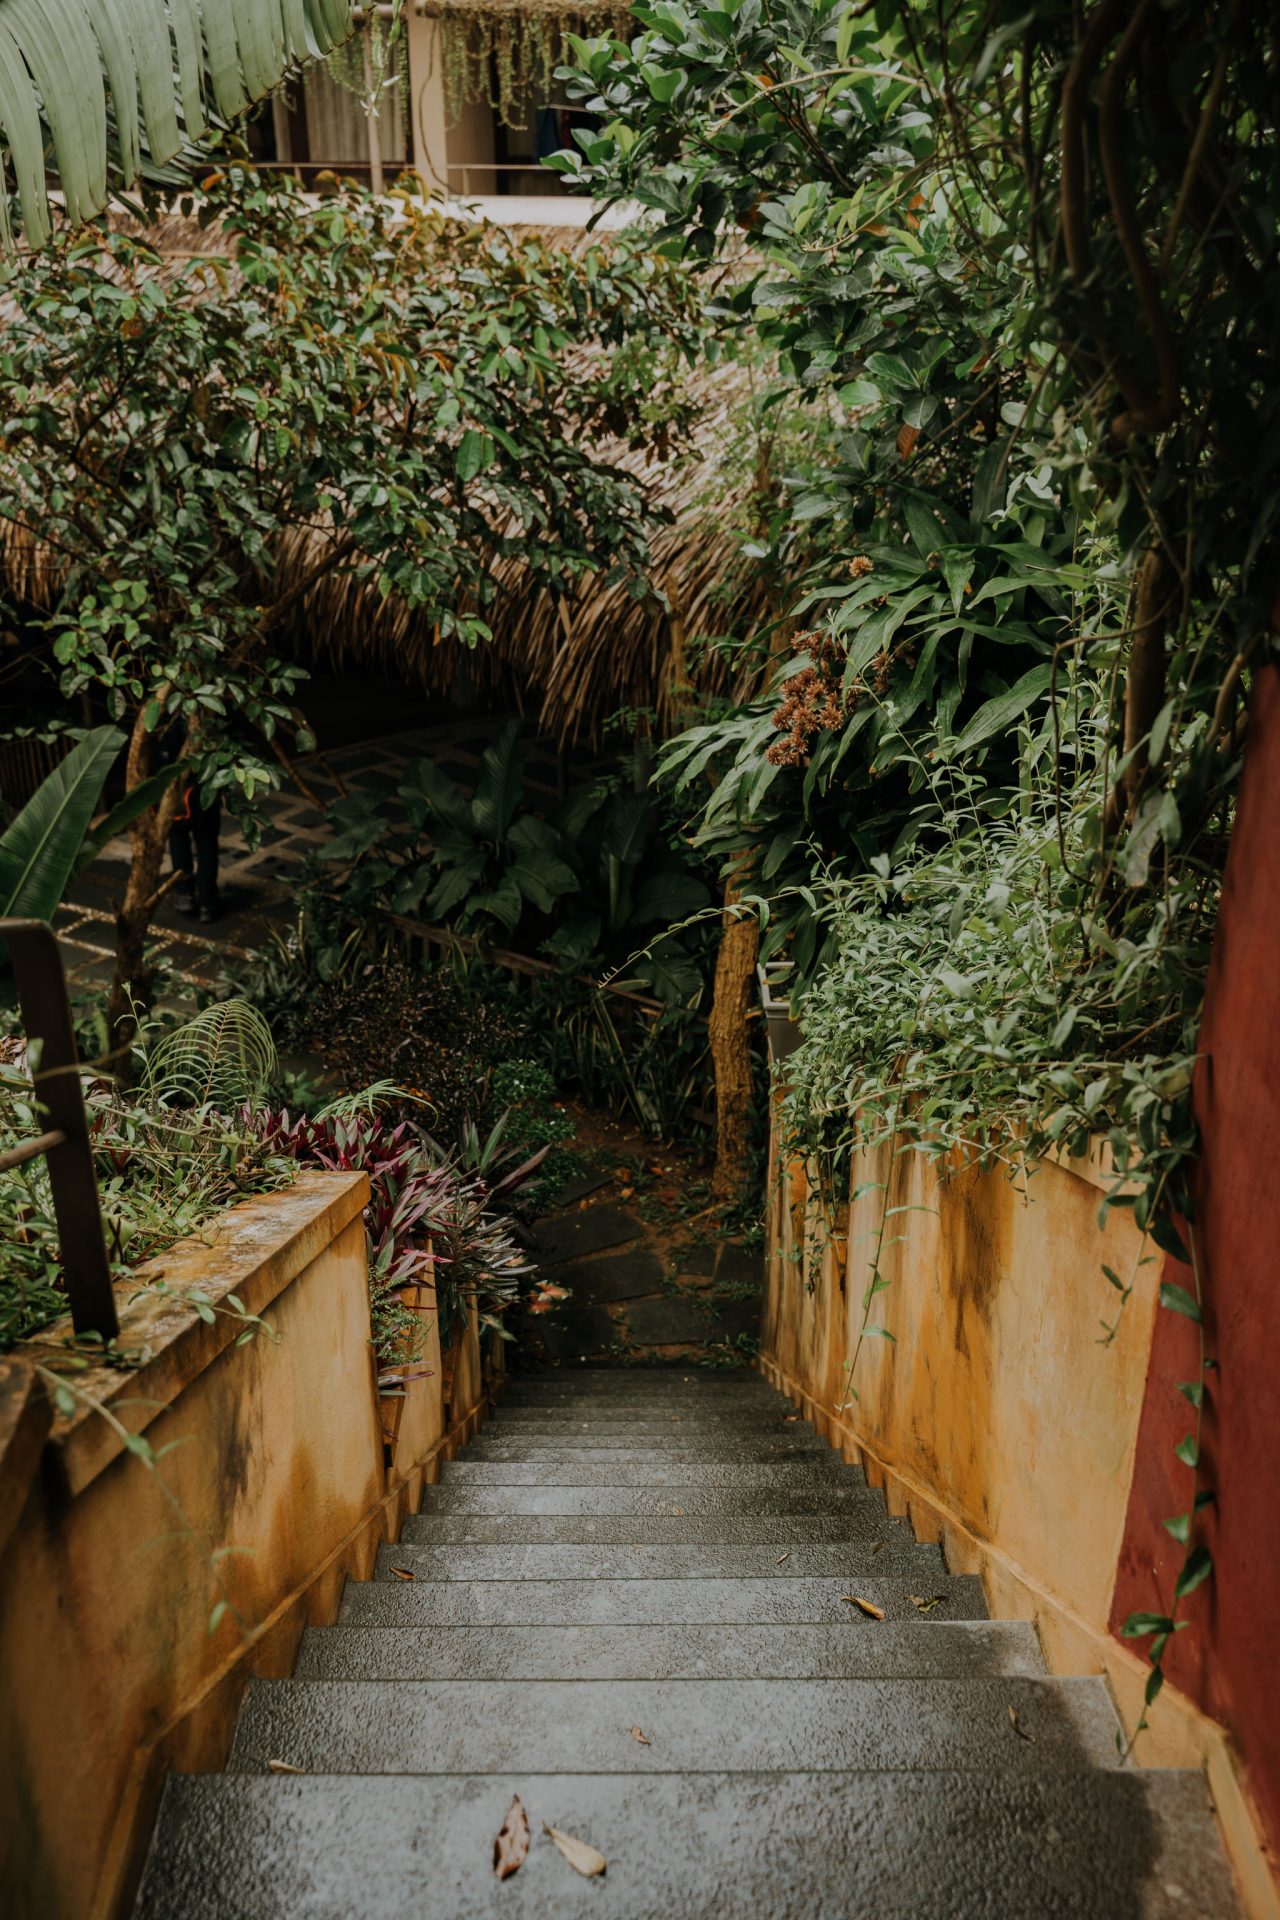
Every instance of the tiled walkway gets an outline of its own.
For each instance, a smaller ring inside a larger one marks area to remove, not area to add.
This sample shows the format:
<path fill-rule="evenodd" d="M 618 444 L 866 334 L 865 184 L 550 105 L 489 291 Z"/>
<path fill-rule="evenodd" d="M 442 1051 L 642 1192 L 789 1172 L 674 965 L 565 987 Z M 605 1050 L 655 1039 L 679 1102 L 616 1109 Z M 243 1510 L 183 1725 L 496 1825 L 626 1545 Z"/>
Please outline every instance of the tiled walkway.
<path fill-rule="evenodd" d="M 227 820 L 222 834 L 220 883 L 226 911 L 208 928 L 184 917 L 170 899 L 162 903 L 153 926 L 153 938 L 159 958 L 189 980 L 206 987 L 214 984 L 227 958 L 245 958 L 267 925 L 287 922 L 293 911 L 293 890 L 302 860 L 322 846 L 328 834 L 327 816 L 288 784 L 267 801 L 268 824 L 257 847 L 250 850 L 234 823 Z M 465 788 L 472 784 L 479 759 L 500 720 L 480 717 L 352 745 L 300 763 L 307 783 L 327 809 L 344 791 L 391 791 L 411 759 L 427 753 Z M 54 920 L 73 992 L 98 986 L 110 976 L 114 946 L 114 904 L 123 893 L 129 846 L 124 838 L 113 842 L 74 887 Z M 526 794 L 553 802 L 563 790 L 564 763 L 549 746 L 531 740 L 526 745 Z M 573 778 L 585 778 L 583 767 L 576 766 Z"/>

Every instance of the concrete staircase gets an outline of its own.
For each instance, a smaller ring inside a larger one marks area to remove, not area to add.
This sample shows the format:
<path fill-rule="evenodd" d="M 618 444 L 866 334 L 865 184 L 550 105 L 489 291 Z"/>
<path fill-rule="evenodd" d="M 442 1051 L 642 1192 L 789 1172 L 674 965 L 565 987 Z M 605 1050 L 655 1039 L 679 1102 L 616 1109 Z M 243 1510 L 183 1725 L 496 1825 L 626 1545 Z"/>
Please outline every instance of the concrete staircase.
<path fill-rule="evenodd" d="M 398 1546 L 383 1548 L 373 1582 L 348 1585 L 337 1626 L 307 1633 L 292 1680 L 251 1683 L 227 1773 L 170 1780 L 135 1920 L 440 1920 L 591 1913 L 623 1920 L 782 1920 L 1017 1919 L 1212 1920 L 1237 1911 L 1207 1791 L 1199 1775 L 1120 1768 L 1115 1713 L 1102 1680 L 1048 1678 L 1030 1625 L 988 1621 L 979 1582 L 952 1574 L 756 1375 L 577 1372 L 513 1383 L 495 1420 L 445 1473 Z M 522 1868 L 501 1883 L 493 1873 L 493 1841 L 518 1793 L 535 1836 Z M 609 1862 L 604 1878 L 581 1878 L 541 1830 L 544 1821 L 592 1844 Z"/>

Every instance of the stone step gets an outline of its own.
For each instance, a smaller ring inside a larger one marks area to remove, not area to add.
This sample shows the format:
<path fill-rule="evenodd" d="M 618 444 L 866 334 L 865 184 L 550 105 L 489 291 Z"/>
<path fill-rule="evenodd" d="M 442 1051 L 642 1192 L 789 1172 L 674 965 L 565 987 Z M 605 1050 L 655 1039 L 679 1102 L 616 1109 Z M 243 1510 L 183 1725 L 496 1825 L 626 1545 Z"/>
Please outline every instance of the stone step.
<path fill-rule="evenodd" d="M 920 1612 L 910 1596 L 922 1592 L 914 1579 L 868 1577 L 857 1580 L 804 1577 L 795 1579 L 597 1580 L 483 1582 L 411 1581 L 348 1583 L 343 1594 L 338 1623 L 345 1626 L 482 1625 L 522 1626 L 589 1624 L 770 1623 L 845 1624 L 850 1631 L 873 1631 L 878 1624 L 845 1597 L 852 1593 L 882 1609 L 888 1620 L 919 1620 Z M 932 1588 L 946 1597 L 927 1615 L 930 1620 L 982 1620 L 988 1616 L 979 1578 L 952 1574 Z"/>
<path fill-rule="evenodd" d="M 700 1545 L 771 1545 L 778 1551 L 797 1544 L 872 1544 L 880 1538 L 908 1543 L 915 1537 L 905 1521 L 888 1516 L 881 1497 L 870 1494 L 864 1502 L 833 1515 L 672 1515 L 648 1516 L 597 1514 L 573 1515 L 526 1515 L 424 1514 L 405 1520 L 402 1539 L 420 1545 Z"/>
<path fill-rule="evenodd" d="M 680 1426 L 644 1429 L 633 1438 L 627 1431 L 605 1426 L 567 1432 L 522 1430 L 517 1436 L 489 1427 L 468 1444 L 461 1458 L 481 1460 L 511 1459 L 531 1462 L 547 1458 L 632 1456 L 639 1460 L 742 1460 L 744 1450 L 734 1435 L 702 1437 L 680 1432 Z M 837 1459 L 841 1456 L 808 1428 L 789 1428 L 775 1435 L 772 1431 L 751 1441 L 750 1455 L 762 1464 L 777 1459 Z"/>
<path fill-rule="evenodd" d="M 600 1920 L 832 1920 L 837 1914 L 896 1920 L 1228 1920 L 1237 1910 L 1206 1787 L 1198 1773 L 1104 1771 L 1068 1774 L 931 1772 L 654 1775 L 400 1779 L 180 1776 L 169 1781 L 137 1920 L 400 1920 L 429 1913 L 447 1920 L 541 1920 L 588 1910 Z M 515 1876 L 500 1882 L 492 1871 L 493 1840 L 516 1792 L 528 1811 L 533 1838 L 528 1859 Z M 599 1846 L 610 1863 L 602 1881 L 578 1878 L 542 1831 L 544 1821 Z"/>
<path fill-rule="evenodd" d="M 436 1485 L 427 1489 L 423 1509 L 433 1514 L 550 1515 L 601 1514 L 648 1516 L 669 1515 L 816 1515 L 843 1512 L 877 1497 L 860 1484 L 828 1481 L 805 1488 L 747 1488 L 737 1491 L 673 1482 L 662 1488 L 595 1486 L 550 1487 L 502 1484 L 491 1486 Z"/>
<path fill-rule="evenodd" d="M 626 1375 L 620 1373 L 596 1388 L 583 1389 L 569 1381 L 504 1386 L 499 1404 L 503 1412 L 545 1407 L 581 1407 L 590 1411 L 640 1407 L 671 1411 L 724 1410 L 732 1406 L 746 1410 L 786 1411 L 787 1397 L 764 1383 L 758 1376 L 715 1378 L 681 1382 L 678 1376 Z"/>
<path fill-rule="evenodd" d="M 785 1462 L 701 1461 L 653 1464 L 643 1456 L 599 1459 L 572 1455 L 563 1463 L 542 1460 L 526 1464 L 461 1457 L 444 1465 L 439 1486 L 450 1488 L 493 1486 L 603 1486 L 625 1488 L 700 1486 L 735 1491 L 823 1487 L 830 1484 L 864 1488 L 866 1484 L 860 1469 L 845 1465 L 835 1453 Z"/>
<path fill-rule="evenodd" d="M 893 1678 L 1043 1676 L 1045 1669 L 1034 1629 L 1029 1622 L 938 1623 L 929 1616 L 917 1623 L 883 1623 L 874 1636 L 849 1631 L 847 1627 L 793 1625 L 567 1626 L 528 1627 L 310 1628 L 303 1638 L 295 1669 L 297 1679 L 362 1680 L 537 1680 L 692 1679 Z"/>
<path fill-rule="evenodd" d="M 616 1404 L 610 1405 L 585 1404 L 504 1406 L 495 1413 L 483 1431 L 500 1432 L 561 1427 L 568 1431 L 588 1430 L 593 1427 L 620 1426 L 649 1430 L 670 1426 L 711 1433 L 730 1431 L 782 1431 L 802 1425 L 799 1416 L 785 1410 L 785 1403 L 746 1406 L 730 1401 L 721 1406 Z"/>
<path fill-rule="evenodd" d="M 428 1545 L 406 1542 L 380 1548 L 374 1577 L 381 1581 L 400 1580 L 407 1571 L 419 1579 L 443 1581 L 758 1578 L 834 1577 L 844 1579 L 899 1576 L 920 1582 L 926 1598 L 947 1575 L 939 1547 L 883 1538 L 859 1545 L 740 1546 L 656 1545 Z"/>
<path fill-rule="evenodd" d="M 262 1771 L 273 1757 L 310 1773 L 402 1774 L 603 1772 L 624 1765 L 633 1773 L 899 1769 L 1037 1773 L 1116 1765 L 1119 1722 L 1103 1680 L 1003 1677 L 954 1680 L 761 1680 L 442 1682 L 251 1680 L 227 1768 L 231 1771 Z M 651 1744 L 634 1739 L 638 1726 Z"/>

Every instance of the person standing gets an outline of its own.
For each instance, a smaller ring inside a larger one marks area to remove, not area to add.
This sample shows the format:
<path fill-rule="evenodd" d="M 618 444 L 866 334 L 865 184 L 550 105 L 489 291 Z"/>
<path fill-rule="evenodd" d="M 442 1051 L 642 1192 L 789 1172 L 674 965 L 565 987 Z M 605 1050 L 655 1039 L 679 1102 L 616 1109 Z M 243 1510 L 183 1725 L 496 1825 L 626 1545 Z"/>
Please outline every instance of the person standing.
<path fill-rule="evenodd" d="M 221 908 L 218 879 L 221 796 L 216 793 L 208 803 L 202 799 L 198 782 L 188 776 L 184 767 L 179 776 L 180 791 L 177 810 L 169 835 L 170 858 L 174 872 L 181 876 L 176 892 L 177 910 L 206 924 L 218 919 Z M 181 750 L 181 739 L 172 746 L 175 758 Z"/>

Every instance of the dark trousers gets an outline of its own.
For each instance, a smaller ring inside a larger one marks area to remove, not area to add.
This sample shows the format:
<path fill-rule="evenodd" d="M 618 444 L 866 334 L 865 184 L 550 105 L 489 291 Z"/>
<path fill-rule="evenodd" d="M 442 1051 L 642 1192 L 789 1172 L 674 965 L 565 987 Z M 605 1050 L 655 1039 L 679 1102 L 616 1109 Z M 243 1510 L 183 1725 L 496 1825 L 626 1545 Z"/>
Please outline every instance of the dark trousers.
<path fill-rule="evenodd" d="M 213 909 L 218 906 L 218 870 L 221 799 L 217 796 L 209 806 L 202 806 L 194 790 L 190 796 L 187 817 L 176 820 L 170 829 L 169 844 L 171 862 L 175 871 L 184 875 L 192 886 L 199 907 Z"/>

